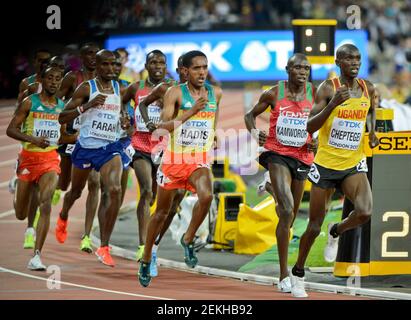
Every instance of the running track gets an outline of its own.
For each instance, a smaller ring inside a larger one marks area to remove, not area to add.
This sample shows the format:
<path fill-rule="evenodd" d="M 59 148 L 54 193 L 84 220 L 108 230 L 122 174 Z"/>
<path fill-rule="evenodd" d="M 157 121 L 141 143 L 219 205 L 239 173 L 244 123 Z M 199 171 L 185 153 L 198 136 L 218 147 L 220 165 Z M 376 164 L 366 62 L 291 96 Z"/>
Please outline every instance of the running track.
<path fill-rule="evenodd" d="M 67 242 L 62 245 L 57 242 L 53 232 L 57 215 L 61 207 L 61 203 L 52 210 L 50 229 L 42 254 L 42 262 L 48 266 L 57 265 L 61 271 L 60 289 L 48 289 L 47 280 L 51 275 L 44 272 L 35 272 L 28 270 L 26 266 L 32 254 L 32 250 L 23 250 L 22 245 L 26 222 L 19 221 L 15 218 L 12 203 L 12 197 L 8 191 L 7 185 L 12 172 L 18 150 L 18 143 L 7 137 L 5 132 L 12 115 L 14 101 L 0 101 L 0 293 L 0 300 L 20 299 L 24 300 L 49 299 L 106 299 L 167 300 L 171 299 L 198 300 L 287 300 L 292 299 L 291 295 L 279 293 L 273 286 L 260 285 L 229 279 L 209 276 L 163 268 L 159 270 L 160 276 L 154 280 L 149 288 L 142 288 L 137 281 L 137 263 L 116 257 L 116 268 L 109 268 L 98 262 L 94 254 L 90 255 L 79 250 L 80 238 L 83 230 L 84 212 L 86 191 L 70 212 Z M 220 128 L 244 128 L 243 119 L 243 97 L 241 91 L 225 90 L 220 115 Z M 328 293 L 310 292 L 310 299 L 359 299 L 357 297 L 338 295 Z M 133 201 L 135 192 L 128 190 L 126 196 L 125 203 Z"/>

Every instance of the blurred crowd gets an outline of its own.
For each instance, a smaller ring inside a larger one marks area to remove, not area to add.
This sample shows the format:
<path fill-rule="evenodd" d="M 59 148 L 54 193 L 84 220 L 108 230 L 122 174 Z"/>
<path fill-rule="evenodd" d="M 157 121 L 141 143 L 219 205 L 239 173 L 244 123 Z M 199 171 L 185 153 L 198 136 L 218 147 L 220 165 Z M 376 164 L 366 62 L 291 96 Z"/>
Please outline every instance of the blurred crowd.
<path fill-rule="evenodd" d="M 90 34 L 127 33 L 166 30 L 224 30 L 231 29 L 235 30 L 266 29 L 291 29 L 291 20 L 295 18 L 333 18 L 338 20 L 338 29 L 347 29 L 347 9 L 354 1 L 342 0 L 327 1 L 323 0 L 93 0 L 90 5 L 90 15 L 86 23 Z M 411 79 L 410 66 L 405 57 L 405 51 L 411 49 L 411 0 L 376 0 L 356 2 L 360 5 L 361 29 L 367 30 L 369 38 L 369 64 L 370 80 L 376 83 L 382 83 L 388 86 L 393 98 L 402 103 L 407 102 L 411 103 L 411 94 L 410 87 Z M 28 60 L 23 54 L 18 54 L 13 61 L 13 77 L 20 79 L 31 72 Z M 80 67 L 76 52 L 77 46 L 67 47 L 64 56 L 67 64 L 72 71 Z M 7 88 L 14 87 L 14 83 L 0 69 L 0 92 Z"/>

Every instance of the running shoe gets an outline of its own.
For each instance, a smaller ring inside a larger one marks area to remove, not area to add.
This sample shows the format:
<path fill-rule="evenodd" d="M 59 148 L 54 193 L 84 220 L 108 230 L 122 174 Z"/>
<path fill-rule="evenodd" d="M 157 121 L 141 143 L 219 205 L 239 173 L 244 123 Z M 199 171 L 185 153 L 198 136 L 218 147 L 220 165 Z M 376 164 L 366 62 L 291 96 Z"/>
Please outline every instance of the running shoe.
<path fill-rule="evenodd" d="M 290 277 L 286 277 L 277 284 L 279 291 L 286 293 L 290 293 L 291 291 L 291 282 Z"/>
<path fill-rule="evenodd" d="M 109 250 L 110 250 L 109 246 L 105 246 L 97 249 L 97 250 L 95 253 L 99 260 L 101 262 L 105 265 L 112 267 L 115 267 L 115 263 L 113 259 L 110 254 Z"/>
<path fill-rule="evenodd" d="M 149 262 L 150 263 L 141 262 L 138 274 L 139 281 L 140 283 L 143 287 L 147 287 L 150 284 L 151 280 L 150 271 L 150 267 L 151 263 Z"/>
<path fill-rule="evenodd" d="M 25 235 L 23 247 L 25 249 L 33 249 L 35 245 L 35 230 L 32 228 L 28 228 L 25 233 Z"/>
<path fill-rule="evenodd" d="M 304 285 L 304 277 L 299 277 L 295 276 L 292 274 L 290 274 L 291 286 L 291 293 L 293 297 L 300 298 L 304 298 L 308 297 L 308 295 L 305 290 Z"/>
<path fill-rule="evenodd" d="M 157 258 L 157 254 L 154 250 L 152 253 L 152 257 L 150 265 L 150 276 L 153 277 L 157 277 L 158 275 Z"/>
<path fill-rule="evenodd" d="M 266 184 L 271 182 L 270 181 L 269 171 L 266 171 L 264 174 L 264 178 L 262 182 L 257 186 L 257 195 L 261 197 L 262 196 L 263 196 L 266 191 Z"/>
<path fill-rule="evenodd" d="M 61 196 L 61 191 L 60 189 L 56 189 L 53 194 L 52 201 L 52 205 L 55 206 L 59 203 Z"/>
<path fill-rule="evenodd" d="M 329 223 L 328 226 L 328 238 L 326 247 L 324 249 L 324 260 L 330 263 L 334 262 L 336 259 L 337 254 L 338 250 L 338 245 L 339 237 L 334 238 L 330 233 L 331 229 L 335 223 Z"/>
<path fill-rule="evenodd" d="M 62 220 L 60 216 L 59 214 L 55 230 L 55 234 L 56 238 L 59 243 L 64 243 L 67 237 L 67 228 L 68 220 Z"/>
<path fill-rule="evenodd" d="M 195 256 L 194 247 L 194 242 L 187 244 L 184 241 L 184 233 L 181 238 L 180 243 L 182 246 L 184 250 L 184 260 L 187 266 L 191 268 L 193 268 L 197 265 L 198 261 L 197 257 Z"/>
<path fill-rule="evenodd" d="M 144 247 L 145 247 L 144 245 L 140 245 L 138 248 L 137 252 L 136 253 L 136 258 L 138 262 L 142 259 L 144 252 Z"/>
<path fill-rule="evenodd" d="M 41 262 L 40 255 L 40 253 L 37 249 L 36 252 L 34 256 L 29 262 L 27 268 L 28 266 L 28 269 L 36 271 L 42 271 L 46 270 L 46 266 Z"/>
<path fill-rule="evenodd" d="M 81 243 L 80 250 L 88 253 L 92 253 L 92 247 L 91 240 L 86 234 L 81 241 Z"/>

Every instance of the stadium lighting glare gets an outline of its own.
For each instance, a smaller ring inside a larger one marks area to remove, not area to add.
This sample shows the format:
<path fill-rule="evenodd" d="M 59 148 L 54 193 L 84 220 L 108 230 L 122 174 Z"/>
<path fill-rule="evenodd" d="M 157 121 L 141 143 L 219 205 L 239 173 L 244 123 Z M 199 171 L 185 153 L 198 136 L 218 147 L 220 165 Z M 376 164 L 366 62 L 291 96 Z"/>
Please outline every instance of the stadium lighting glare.
<path fill-rule="evenodd" d="M 312 52 L 312 47 L 311 46 L 307 46 L 305 49 L 306 52 Z"/>
<path fill-rule="evenodd" d="M 320 50 L 321 52 L 325 52 L 327 49 L 327 44 L 325 43 L 321 43 L 320 46 Z"/>
<path fill-rule="evenodd" d="M 311 29 L 306 29 L 305 31 L 305 35 L 308 37 L 312 36 L 313 34 L 313 30 Z"/>

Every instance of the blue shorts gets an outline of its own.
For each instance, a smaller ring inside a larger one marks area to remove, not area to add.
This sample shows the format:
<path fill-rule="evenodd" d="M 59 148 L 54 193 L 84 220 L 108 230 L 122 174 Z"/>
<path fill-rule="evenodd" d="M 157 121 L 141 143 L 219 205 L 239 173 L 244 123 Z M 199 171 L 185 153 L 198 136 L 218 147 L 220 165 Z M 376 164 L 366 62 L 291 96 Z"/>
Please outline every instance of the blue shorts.
<path fill-rule="evenodd" d="M 125 158 L 123 145 L 120 141 L 116 141 L 107 145 L 107 146 L 95 149 L 91 149 L 83 148 L 78 141 L 72 153 L 72 163 L 76 168 L 83 169 L 93 169 L 96 171 L 100 171 L 101 167 L 112 159 L 116 156 L 119 155 L 123 161 L 124 156 Z"/>

